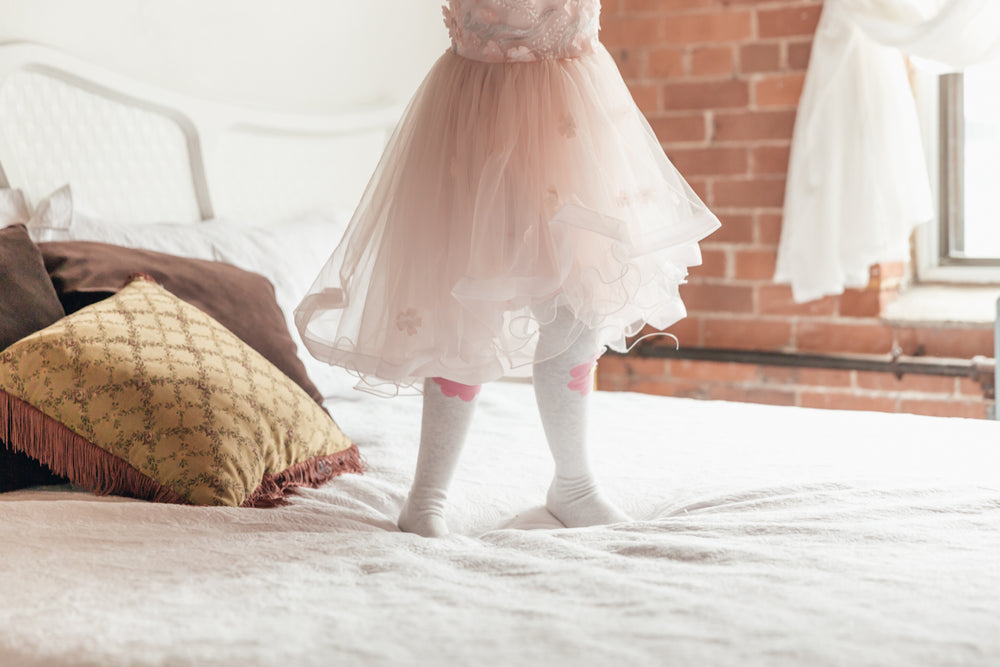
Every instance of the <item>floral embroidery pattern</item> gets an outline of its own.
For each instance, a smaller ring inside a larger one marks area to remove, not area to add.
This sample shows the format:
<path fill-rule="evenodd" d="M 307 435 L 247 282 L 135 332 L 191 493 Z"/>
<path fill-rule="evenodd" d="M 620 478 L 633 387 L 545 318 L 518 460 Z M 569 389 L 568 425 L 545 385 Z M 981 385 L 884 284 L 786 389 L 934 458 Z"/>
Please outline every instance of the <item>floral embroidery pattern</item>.
<path fill-rule="evenodd" d="M 557 188 L 554 185 L 550 185 L 546 190 L 543 196 L 543 203 L 547 210 L 553 213 L 557 211 L 560 207 L 561 201 Z"/>
<path fill-rule="evenodd" d="M 445 25 L 449 32 L 451 38 L 456 41 L 461 41 L 462 37 L 462 32 L 457 19 L 456 14 L 449 5 L 443 5 L 442 10 Z"/>
<path fill-rule="evenodd" d="M 570 113 L 566 113 L 560 118 L 558 128 L 560 134 L 567 138 L 575 138 L 577 127 L 575 120 Z"/>
<path fill-rule="evenodd" d="M 567 386 L 570 390 L 579 392 L 581 396 L 585 396 L 591 392 L 593 388 L 593 375 L 600 353 L 596 353 L 590 360 L 572 368 L 570 371 L 572 378 Z"/>
<path fill-rule="evenodd" d="M 527 46 L 521 45 L 522 46 L 512 47 L 506 51 L 506 60 L 512 62 L 529 62 L 535 60 L 534 54 Z"/>
<path fill-rule="evenodd" d="M 467 385 L 442 378 L 437 377 L 432 380 L 440 386 L 442 393 L 447 397 L 457 397 L 466 402 L 470 402 L 477 396 L 481 389 L 481 385 Z"/>
<path fill-rule="evenodd" d="M 412 308 L 408 309 L 399 313 L 396 319 L 396 326 L 401 331 L 405 331 L 410 336 L 416 335 L 419 329 L 422 325 L 422 319 L 418 314 L 416 309 Z"/>
<path fill-rule="evenodd" d="M 452 40 L 452 51 L 458 55 L 488 62 L 525 62 L 557 58 L 576 58 L 592 53 L 597 43 L 600 5 L 599 0 L 566 0 L 561 4 L 540 3 L 535 0 L 495 0 L 472 2 L 461 0 L 450 0 L 443 9 L 445 22 Z"/>
<path fill-rule="evenodd" d="M 626 208 L 637 206 L 648 205 L 656 199 L 656 192 L 648 187 L 645 187 L 638 190 L 627 192 L 623 190 L 619 192 L 616 198 L 616 203 L 619 208 Z"/>

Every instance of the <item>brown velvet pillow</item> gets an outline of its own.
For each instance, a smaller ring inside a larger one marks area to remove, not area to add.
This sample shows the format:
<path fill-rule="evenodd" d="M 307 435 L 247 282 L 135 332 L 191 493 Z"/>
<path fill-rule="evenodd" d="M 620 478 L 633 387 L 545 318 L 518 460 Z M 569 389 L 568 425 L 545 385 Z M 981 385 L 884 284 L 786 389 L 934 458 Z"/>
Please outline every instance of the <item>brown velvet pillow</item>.
<path fill-rule="evenodd" d="M 308 376 L 287 328 L 285 319 L 275 299 L 274 287 L 266 278 L 225 263 L 179 257 L 156 252 L 87 241 L 38 243 L 50 278 L 67 315 L 119 292 L 131 274 L 142 273 L 150 276 L 171 293 L 208 314 L 267 359 L 303 389 L 321 406 L 323 397 Z"/>
<path fill-rule="evenodd" d="M 45 267 L 40 251 L 30 239 L 26 229 L 22 224 L 0 228 L 0 351 L 18 340 L 55 322 L 65 314 Z"/>
<path fill-rule="evenodd" d="M 45 269 L 41 254 L 29 237 L 23 224 L 0 228 L 0 350 L 29 335 L 52 324 L 64 316 L 64 311 Z M 64 483 L 69 481 L 52 473 L 39 463 L 18 452 L 8 449 L 7 444 L 0 440 L 0 492 L 42 484 Z"/>

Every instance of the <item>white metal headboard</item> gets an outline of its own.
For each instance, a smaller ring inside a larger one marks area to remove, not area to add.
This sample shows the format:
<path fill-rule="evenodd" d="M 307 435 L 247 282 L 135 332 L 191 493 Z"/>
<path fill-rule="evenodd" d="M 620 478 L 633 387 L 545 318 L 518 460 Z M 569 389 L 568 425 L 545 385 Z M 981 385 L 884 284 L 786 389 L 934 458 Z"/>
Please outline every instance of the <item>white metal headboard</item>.
<path fill-rule="evenodd" d="M 40 44 L 0 44 L 0 186 L 23 189 L 31 205 L 67 182 L 73 186 L 74 198 L 84 202 L 89 212 L 117 222 L 195 222 L 216 216 L 257 221 L 277 220 L 307 210 L 344 210 L 355 206 L 403 107 L 395 104 L 330 116 L 287 115 L 258 112 L 181 96 L 110 72 Z"/>

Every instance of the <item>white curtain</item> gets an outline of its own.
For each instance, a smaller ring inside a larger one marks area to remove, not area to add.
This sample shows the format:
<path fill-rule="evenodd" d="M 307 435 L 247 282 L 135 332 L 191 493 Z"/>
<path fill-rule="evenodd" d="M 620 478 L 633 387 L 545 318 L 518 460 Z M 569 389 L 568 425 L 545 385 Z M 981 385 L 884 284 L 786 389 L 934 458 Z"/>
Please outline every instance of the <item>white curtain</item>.
<path fill-rule="evenodd" d="M 908 260 L 909 238 L 914 226 L 933 218 L 932 201 L 914 100 L 901 52 L 954 69 L 1000 57 L 1000 0 L 826 0 L 813 44 L 811 59 L 797 115 L 787 179 L 783 222 L 775 281 L 790 284 L 797 303 L 843 292 L 845 287 L 865 287 L 872 263 Z"/>

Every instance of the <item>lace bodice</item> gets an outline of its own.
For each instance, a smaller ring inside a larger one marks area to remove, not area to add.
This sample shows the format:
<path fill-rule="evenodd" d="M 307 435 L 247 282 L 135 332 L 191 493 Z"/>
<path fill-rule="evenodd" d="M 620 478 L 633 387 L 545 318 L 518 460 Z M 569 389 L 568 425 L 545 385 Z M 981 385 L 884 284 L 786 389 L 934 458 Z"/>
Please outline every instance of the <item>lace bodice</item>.
<path fill-rule="evenodd" d="M 599 24 L 600 0 L 450 0 L 443 8 L 446 24 L 451 35 L 453 52 L 464 57 L 485 62 L 526 62 L 549 59 L 575 58 L 592 53 L 596 44 Z"/>

